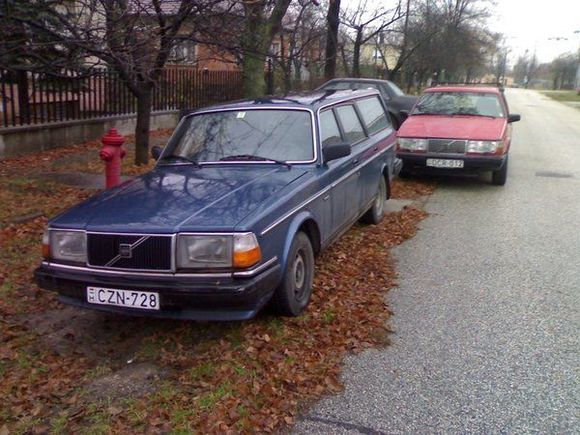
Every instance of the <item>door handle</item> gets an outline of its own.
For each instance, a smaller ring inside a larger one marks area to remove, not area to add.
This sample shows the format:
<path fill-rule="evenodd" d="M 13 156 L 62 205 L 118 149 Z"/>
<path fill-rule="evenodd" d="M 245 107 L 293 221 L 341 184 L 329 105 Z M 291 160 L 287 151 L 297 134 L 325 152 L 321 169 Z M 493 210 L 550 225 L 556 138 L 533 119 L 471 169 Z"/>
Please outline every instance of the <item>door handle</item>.
<path fill-rule="evenodd" d="M 373 151 L 378 151 L 379 147 L 377 146 L 376 145 L 373 149 Z"/>
<path fill-rule="evenodd" d="M 329 194 L 325 195 L 322 199 L 323 201 L 327 201 L 330 197 L 330 195 Z"/>
<path fill-rule="evenodd" d="M 352 162 L 353 166 L 354 165 L 358 164 L 359 160 L 358 157 L 357 159 L 353 159 Z"/>

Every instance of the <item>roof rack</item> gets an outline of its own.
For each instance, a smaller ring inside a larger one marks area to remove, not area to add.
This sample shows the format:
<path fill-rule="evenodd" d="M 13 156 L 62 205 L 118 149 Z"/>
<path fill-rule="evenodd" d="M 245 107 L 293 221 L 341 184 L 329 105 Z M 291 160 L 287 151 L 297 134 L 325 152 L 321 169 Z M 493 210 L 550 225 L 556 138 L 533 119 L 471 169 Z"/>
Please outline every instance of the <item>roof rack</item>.
<path fill-rule="evenodd" d="M 448 85 L 455 86 L 486 86 L 497 87 L 502 93 L 504 90 L 504 85 L 499 82 L 461 82 L 439 81 L 433 81 L 431 86 L 450 86 Z"/>

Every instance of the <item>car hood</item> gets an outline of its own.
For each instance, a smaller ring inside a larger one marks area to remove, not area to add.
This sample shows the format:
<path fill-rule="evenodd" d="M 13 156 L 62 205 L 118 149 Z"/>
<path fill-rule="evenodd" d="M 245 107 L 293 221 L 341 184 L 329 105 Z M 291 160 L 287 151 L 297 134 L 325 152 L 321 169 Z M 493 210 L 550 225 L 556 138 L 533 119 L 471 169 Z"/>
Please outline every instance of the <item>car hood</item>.
<path fill-rule="evenodd" d="M 473 140 L 498 140 L 502 138 L 508 121 L 504 118 L 490 118 L 477 116 L 465 116 L 461 115 L 449 116 L 425 115 L 413 115 L 408 117 L 398 131 L 398 137 L 437 138 L 472 139 Z"/>
<path fill-rule="evenodd" d="M 305 174 L 303 168 L 253 164 L 233 166 L 207 166 L 196 168 L 190 165 L 161 166 L 151 172 L 122 184 L 116 188 L 105 191 L 74 207 L 51 221 L 51 228 L 85 229 L 89 231 L 173 233 L 183 231 L 231 231 L 245 217 L 257 207 L 291 182 Z"/>

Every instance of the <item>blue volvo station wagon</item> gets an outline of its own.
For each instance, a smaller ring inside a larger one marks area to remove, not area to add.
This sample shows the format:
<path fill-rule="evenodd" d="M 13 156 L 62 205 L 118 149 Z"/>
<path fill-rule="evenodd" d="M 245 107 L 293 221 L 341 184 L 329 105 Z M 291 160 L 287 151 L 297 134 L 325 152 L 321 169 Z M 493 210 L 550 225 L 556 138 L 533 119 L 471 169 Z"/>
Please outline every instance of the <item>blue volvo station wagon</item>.
<path fill-rule="evenodd" d="M 395 134 L 380 96 L 375 90 L 322 92 L 238 102 L 199 110 L 183 118 L 164 149 L 155 148 L 151 151 L 158 160 L 154 170 L 112 189 L 107 190 L 72 208 L 50 221 L 43 240 L 44 260 L 34 274 L 40 287 L 58 292 L 60 301 L 68 304 L 119 313 L 202 320 L 239 320 L 251 318 L 270 301 L 280 315 L 297 316 L 308 306 L 312 291 L 315 256 L 335 240 L 359 219 L 375 224 L 381 221 L 391 182 L 402 166 L 395 156 Z"/>

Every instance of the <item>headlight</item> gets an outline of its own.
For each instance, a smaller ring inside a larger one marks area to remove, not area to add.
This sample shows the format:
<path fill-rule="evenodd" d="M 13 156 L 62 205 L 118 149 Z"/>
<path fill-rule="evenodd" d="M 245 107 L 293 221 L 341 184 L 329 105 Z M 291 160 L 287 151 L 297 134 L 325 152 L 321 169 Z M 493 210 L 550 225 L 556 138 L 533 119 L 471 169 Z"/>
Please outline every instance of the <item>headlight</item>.
<path fill-rule="evenodd" d="M 399 149 L 403 150 L 412 151 L 427 151 L 428 147 L 428 139 L 398 138 Z"/>
<path fill-rule="evenodd" d="M 499 149 L 503 148 L 503 141 L 471 141 L 471 140 L 467 142 L 466 151 L 468 153 L 495 153 Z"/>
<path fill-rule="evenodd" d="M 199 269 L 222 268 L 246 268 L 258 263 L 261 259 L 261 251 L 256 236 L 252 233 L 239 233 L 241 234 L 227 235 L 178 235 L 177 244 L 176 264 L 178 269 Z"/>
<path fill-rule="evenodd" d="M 69 231 L 51 230 L 49 233 L 50 258 L 54 260 L 68 261 L 80 263 L 86 263 L 86 233 L 81 231 Z"/>
<path fill-rule="evenodd" d="M 177 255 L 176 262 L 178 268 L 222 268 L 231 267 L 232 263 L 232 258 L 233 242 L 231 236 L 216 236 L 194 235 L 179 235 L 177 242 Z"/>

